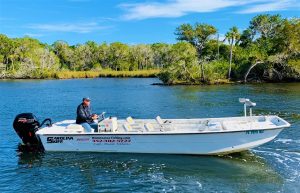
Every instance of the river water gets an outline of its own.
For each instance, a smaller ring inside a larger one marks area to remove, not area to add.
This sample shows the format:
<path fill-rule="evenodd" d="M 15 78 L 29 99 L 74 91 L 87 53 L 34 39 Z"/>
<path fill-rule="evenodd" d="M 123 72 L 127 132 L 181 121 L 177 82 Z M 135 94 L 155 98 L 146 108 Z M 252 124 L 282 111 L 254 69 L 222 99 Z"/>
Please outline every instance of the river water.
<path fill-rule="evenodd" d="M 100 78 L 94 79 L 60 80 L 32 80 L 0 81 L 0 192 L 137 192 L 300 192 L 300 83 L 272 84 L 195 86 L 154 86 L 150 84 L 160 81 L 152 78 L 140 79 L 126 79 Z M 19 140 L 11 126 L 15 115 L 22 112 L 32 112 L 42 119 L 49 117 L 56 121 L 75 118 L 75 111 L 83 96 L 89 96 L 92 100 L 93 111 L 97 113 L 104 111 L 108 114 L 123 118 L 130 116 L 137 118 L 153 118 L 158 115 L 164 118 L 184 118 L 207 117 L 241 116 L 243 112 L 242 105 L 238 103 L 238 97 L 247 97 L 258 103 L 254 110 L 254 114 L 276 114 L 290 122 L 292 126 L 282 132 L 275 140 L 253 150 L 233 155 L 219 157 L 213 156 L 163 155 L 92 153 L 31 153 L 18 151 Z"/>

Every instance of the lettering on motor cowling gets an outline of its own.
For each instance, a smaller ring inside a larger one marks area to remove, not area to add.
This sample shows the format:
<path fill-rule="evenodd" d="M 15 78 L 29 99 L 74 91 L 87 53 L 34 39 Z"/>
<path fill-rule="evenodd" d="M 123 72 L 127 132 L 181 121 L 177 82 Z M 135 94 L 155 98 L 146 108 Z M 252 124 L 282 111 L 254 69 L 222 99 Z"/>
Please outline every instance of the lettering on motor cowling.
<path fill-rule="evenodd" d="M 73 140 L 73 137 L 47 137 L 47 143 L 62 143 L 66 140 Z"/>
<path fill-rule="evenodd" d="M 259 134 L 264 133 L 264 130 L 249 130 L 251 131 L 246 131 L 246 134 Z"/>

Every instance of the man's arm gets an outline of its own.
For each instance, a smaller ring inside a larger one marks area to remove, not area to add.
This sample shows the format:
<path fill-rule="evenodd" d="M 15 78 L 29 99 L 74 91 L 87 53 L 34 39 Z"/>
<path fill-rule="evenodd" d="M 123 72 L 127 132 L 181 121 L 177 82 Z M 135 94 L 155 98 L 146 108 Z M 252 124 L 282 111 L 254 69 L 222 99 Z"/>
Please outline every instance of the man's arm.
<path fill-rule="evenodd" d="M 92 120 L 94 120 L 98 118 L 98 115 L 93 113 L 92 114 L 92 109 L 89 105 L 88 109 L 88 113 L 90 116 Z"/>

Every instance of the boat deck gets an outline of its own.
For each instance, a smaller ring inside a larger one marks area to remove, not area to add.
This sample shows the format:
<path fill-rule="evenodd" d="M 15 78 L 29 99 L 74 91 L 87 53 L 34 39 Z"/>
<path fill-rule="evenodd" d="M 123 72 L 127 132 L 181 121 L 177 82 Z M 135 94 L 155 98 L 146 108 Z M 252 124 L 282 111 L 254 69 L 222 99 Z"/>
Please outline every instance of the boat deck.
<path fill-rule="evenodd" d="M 199 133 L 222 132 L 244 131 L 249 130 L 261 130 L 277 128 L 288 127 L 290 124 L 277 116 L 254 116 L 250 117 L 239 117 L 219 118 L 197 119 L 163 119 L 159 120 L 155 119 L 134 119 L 116 120 L 116 125 L 114 129 L 100 129 L 93 134 L 103 133 L 124 134 L 129 134 L 138 133 L 140 134 L 153 133 L 157 134 L 162 133 Z M 38 134 L 73 134 L 80 133 L 78 134 L 86 133 L 80 125 L 75 124 L 75 120 L 66 120 L 64 121 L 55 123 L 50 127 L 46 127 L 39 130 Z"/>

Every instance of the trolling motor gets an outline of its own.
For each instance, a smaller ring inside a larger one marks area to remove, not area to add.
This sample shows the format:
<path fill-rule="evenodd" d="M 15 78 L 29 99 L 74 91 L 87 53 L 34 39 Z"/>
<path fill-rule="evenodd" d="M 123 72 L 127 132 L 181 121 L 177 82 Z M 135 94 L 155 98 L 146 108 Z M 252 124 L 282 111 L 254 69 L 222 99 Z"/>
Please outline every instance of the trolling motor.
<path fill-rule="evenodd" d="M 24 144 L 25 145 L 31 147 L 39 147 L 40 145 L 39 139 L 36 137 L 35 132 L 38 131 L 45 123 L 47 126 L 51 126 L 52 124 L 52 122 L 50 118 L 45 119 L 42 123 L 39 122 L 36 116 L 32 113 L 20 113 L 22 114 L 18 114 L 15 118 L 13 124 L 14 129 Z"/>

